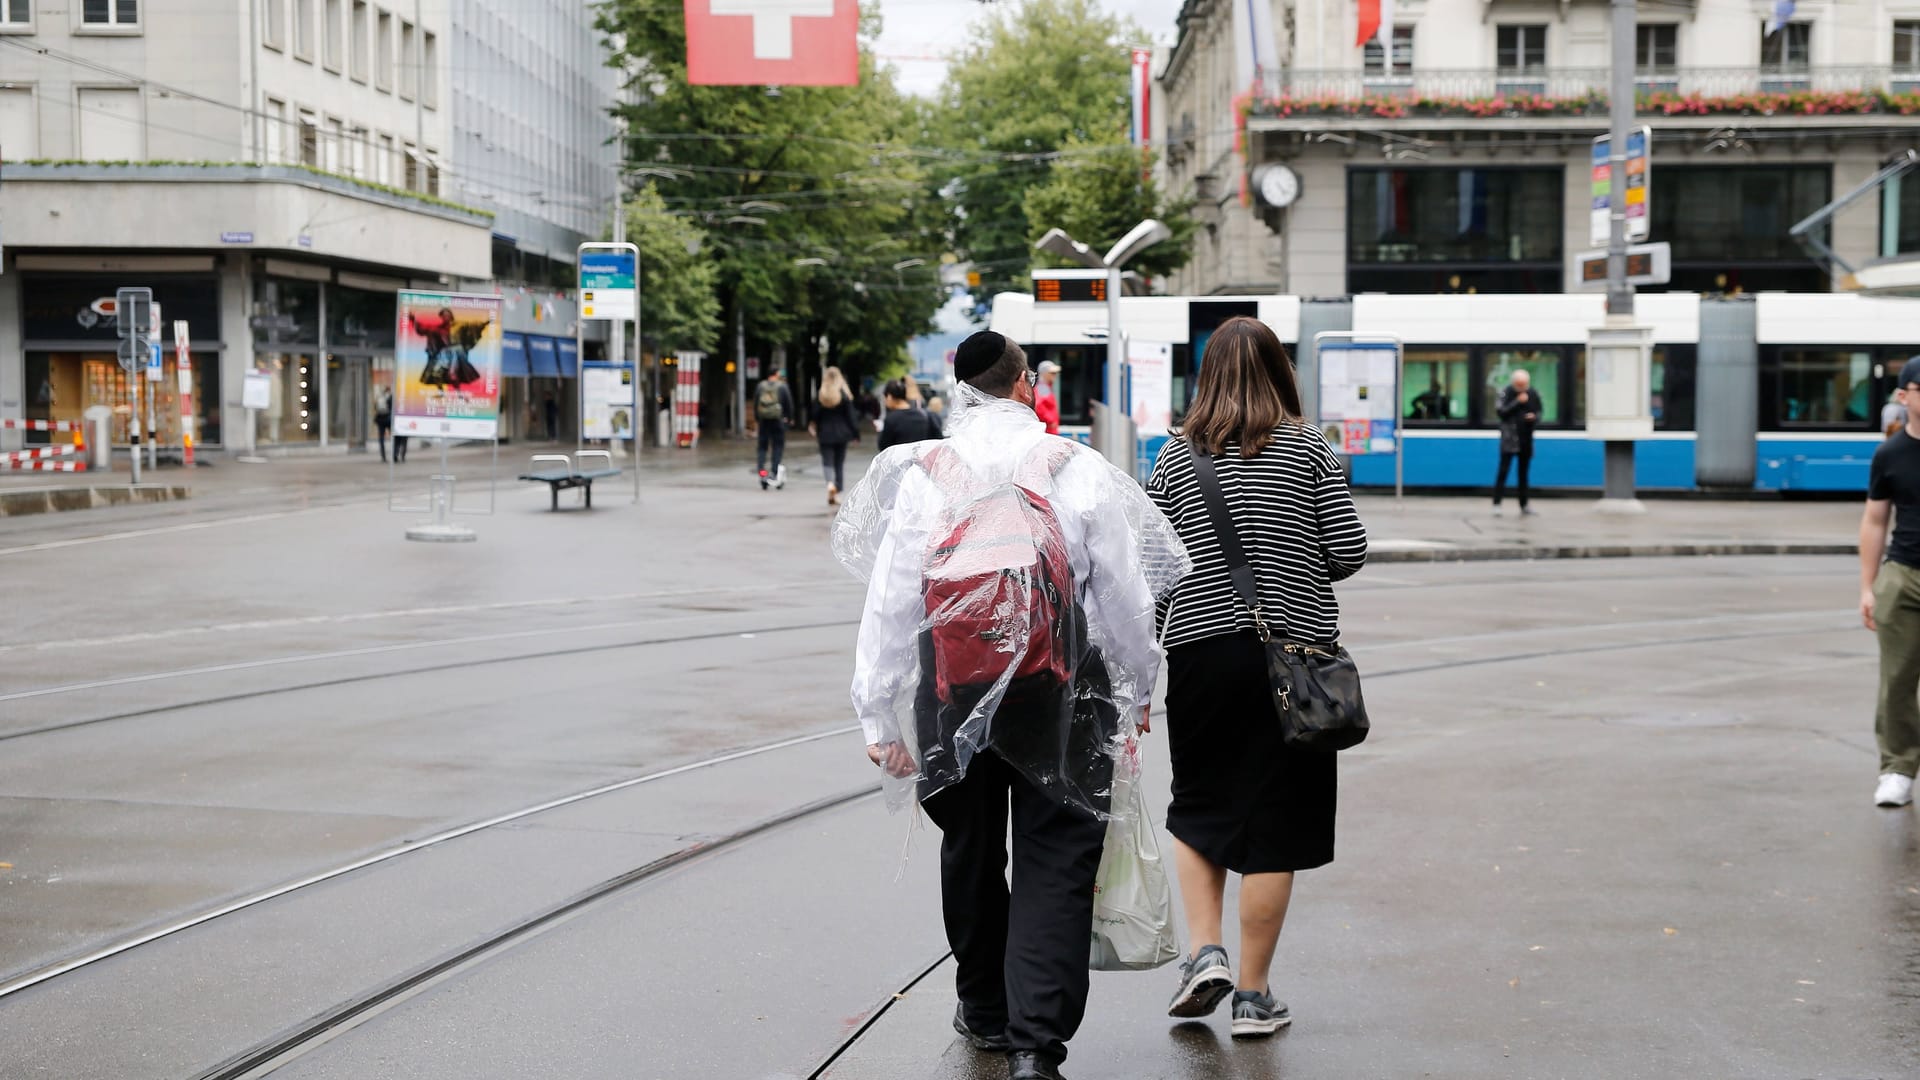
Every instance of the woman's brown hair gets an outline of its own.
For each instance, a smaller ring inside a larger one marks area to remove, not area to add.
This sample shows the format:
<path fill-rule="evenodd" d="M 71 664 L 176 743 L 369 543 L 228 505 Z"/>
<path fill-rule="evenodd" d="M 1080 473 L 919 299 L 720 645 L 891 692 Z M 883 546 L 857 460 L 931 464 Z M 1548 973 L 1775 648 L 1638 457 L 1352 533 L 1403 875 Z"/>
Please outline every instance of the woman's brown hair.
<path fill-rule="evenodd" d="M 1236 443 L 1243 458 L 1257 456 L 1272 439 L 1273 430 L 1284 422 L 1303 420 L 1303 410 L 1293 368 L 1284 346 L 1268 325 L 1254 318 L 1241 316 L 1227 320 L 1211 335 L 1203 355 L 1195 393 L 1178 434 L 1192 446 L 1213 455 L 1221 454 L 1229 443 Z"/>

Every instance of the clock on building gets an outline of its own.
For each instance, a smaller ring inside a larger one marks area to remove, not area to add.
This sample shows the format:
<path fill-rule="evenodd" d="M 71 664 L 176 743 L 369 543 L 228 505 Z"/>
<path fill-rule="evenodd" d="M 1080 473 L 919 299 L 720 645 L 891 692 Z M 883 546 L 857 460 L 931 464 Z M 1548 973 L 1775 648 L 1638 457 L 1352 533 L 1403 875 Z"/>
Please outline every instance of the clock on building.
<path fill-rule="evenodd" d="M 1300 193 L 1300 182 L 1296 173 L 1286 165 L 1274 164 L 1263 169 L 1257 177 L 1257 187 L 1262 200 L 1274 208 L 1286 208 L 1296 200 Z"/>

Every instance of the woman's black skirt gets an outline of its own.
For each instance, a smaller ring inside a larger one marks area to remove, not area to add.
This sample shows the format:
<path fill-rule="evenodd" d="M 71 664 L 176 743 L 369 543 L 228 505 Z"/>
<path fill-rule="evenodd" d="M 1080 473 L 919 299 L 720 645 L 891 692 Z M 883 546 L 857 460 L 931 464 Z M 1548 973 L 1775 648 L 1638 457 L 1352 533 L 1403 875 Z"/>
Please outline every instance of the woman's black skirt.
<path fill-rule="evenodd" d="M 1333 861 L 1337 786 L 1335 753 L 1296 750 L 1283 745 L 1272 704 L 1262 644 L 1252 632 L 1212 637 L 1168 649 L 1167 726 L 1173 765 L 1173 799 L 1166 821 L 1172 835 L 1217 865 L 1242 874 L 1295 871 L 1319 867 Z"/>

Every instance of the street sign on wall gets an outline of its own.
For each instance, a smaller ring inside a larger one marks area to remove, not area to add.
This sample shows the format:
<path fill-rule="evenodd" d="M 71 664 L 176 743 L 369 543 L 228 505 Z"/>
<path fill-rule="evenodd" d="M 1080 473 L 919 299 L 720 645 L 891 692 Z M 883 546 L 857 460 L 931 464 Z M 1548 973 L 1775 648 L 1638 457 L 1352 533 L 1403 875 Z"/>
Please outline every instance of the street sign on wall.
<path fill-rule="evenodd" d="M 1625 199 L 1626 237 L 1629 242 L 1644 241 L 1650 236 L 1650 127 L 1642 126 L 1629 133 L 1627 140 L 1625 171 Z M 1608 245 L 1611 237 L 1610 217 L 1612 184 L 1610 154 L 1610 135 L 1593 139 L 1591 155 L 1592 173 L 1592 199 L 1590 219 L 1590 242 L 1597 246 Z"/>

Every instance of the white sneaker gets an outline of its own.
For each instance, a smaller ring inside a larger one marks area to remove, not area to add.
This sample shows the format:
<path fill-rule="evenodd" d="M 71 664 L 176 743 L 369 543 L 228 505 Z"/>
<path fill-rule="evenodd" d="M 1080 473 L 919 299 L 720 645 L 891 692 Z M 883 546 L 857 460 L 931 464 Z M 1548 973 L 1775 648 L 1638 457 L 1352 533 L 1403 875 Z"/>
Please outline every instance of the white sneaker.
<path fill-rule="evenodd" d="M 783 489 L 786 483 L 786 468 L 783 463 L 775 469 L 774 482 L 775 489 Z"/>
<path fill-rule="evenodd" d="M 1875 796 L 1876 805 L 1882 807 L 1901 807 L 1911 804 L 1913 799 L 1914 778 L 1892 773 L 1880 776 Z"/>

